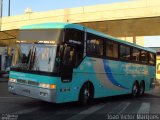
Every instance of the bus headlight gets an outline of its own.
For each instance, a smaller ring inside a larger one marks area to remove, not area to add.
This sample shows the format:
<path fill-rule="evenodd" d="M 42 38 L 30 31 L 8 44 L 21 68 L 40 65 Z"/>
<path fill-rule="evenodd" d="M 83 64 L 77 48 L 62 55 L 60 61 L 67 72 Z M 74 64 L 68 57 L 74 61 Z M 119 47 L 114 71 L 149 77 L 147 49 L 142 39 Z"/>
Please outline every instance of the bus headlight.
<path fill-rule="evenodd" d="M 39 87 L 45 88 L 49 88 L 49 84 L 41 83 L 39 83 Z"/>
<path fill-rule="evenodd" d="M 17 81 L 17 79 L 11 78 L 9 78 L 9 81 L 12 82 L 16 83 Z"/>
<path fill-rule="evenodd" d="M 39 87 L 51 89 L 56 89 L 56 85 L 55 84 L 51 84 L 39 83 Z"/>

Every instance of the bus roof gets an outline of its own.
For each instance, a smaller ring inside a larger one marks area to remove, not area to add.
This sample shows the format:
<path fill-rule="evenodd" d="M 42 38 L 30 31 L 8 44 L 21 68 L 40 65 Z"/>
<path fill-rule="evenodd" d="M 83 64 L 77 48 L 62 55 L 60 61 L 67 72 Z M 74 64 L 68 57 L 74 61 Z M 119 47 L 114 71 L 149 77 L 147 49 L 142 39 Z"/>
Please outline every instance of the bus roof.
<path fill-rule="evenodd" d="M 136 45 L 132 43 L 125 41 L 122 40 L 111 36 L 97 31 L 92 29 L 90 29 L 78 24 L 69 23 L 61 22 L 53 22 L 49 23 L 46 23 L 36 24 L 24 26 L 21 27 L 20 30 L 35 29 L 51 29 L 60 28 L 58 29 L 68 28 L 82 30 L 86 29 L 88 33 L 90 33 L 106 38 L 110 39 L 114 41 L 128 45 L 134 47 L 138 48 L 152 52 L 156 53 L 156 51 L 150 48 L 145 47 L 138 45 Z"/>
<path fill-rule="evenodd" d="M 72 28 L 82 30 L 84 30 L 84 26 L 82 26 L 78 24 L 65 23 L 61 22 L 50 22 L 52 23 L 48 23 L 36 24 L 24 26 L 23 26 L 19 29 L 53 29 L 57 28 L 61 29 L 66 28 Z"/>

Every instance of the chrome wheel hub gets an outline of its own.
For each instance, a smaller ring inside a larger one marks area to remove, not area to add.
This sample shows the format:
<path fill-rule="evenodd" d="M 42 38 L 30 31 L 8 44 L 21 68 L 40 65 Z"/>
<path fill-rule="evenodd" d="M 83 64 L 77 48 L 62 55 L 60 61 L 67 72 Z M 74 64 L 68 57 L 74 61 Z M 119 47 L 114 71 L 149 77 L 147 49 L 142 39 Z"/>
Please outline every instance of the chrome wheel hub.
<path fill-rule="evenodd" d="M 88 89 L 85 89 L 84 91 L 84 95 L 86 99 L 88 99 L 90 95 Z"/>
<path fill-rule="evenodd" d="M 138 90 L 137 86 L 135 85 L 134 84 L 133 91 L 133 95 L 135 96 L 137 94 Z"/>

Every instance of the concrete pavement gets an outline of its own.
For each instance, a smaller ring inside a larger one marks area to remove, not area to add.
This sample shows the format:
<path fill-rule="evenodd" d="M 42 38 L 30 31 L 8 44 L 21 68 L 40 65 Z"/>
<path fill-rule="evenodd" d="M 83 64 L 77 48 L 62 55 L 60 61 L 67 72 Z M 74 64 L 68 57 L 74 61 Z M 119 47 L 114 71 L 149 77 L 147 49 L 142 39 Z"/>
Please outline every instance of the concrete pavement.
<path fill-rule="evenodd" d="M 0 114 L 1 114 L 3 114 L 2 118 L 4 118 L 9 115 L 14 115 L 14 117 L 18 117 L 18 119 L 23 120 L 63 120 L 61 119 L 68 120 L 98 120 L 96 119 L 103 120 L 107 119 L 111 120 L 115 113 L 117 117 L 121 117 L 117 115 L 124 115 L 123 117 L 126 115 L 130 114 L 131 116 L 129 117 L 138 117 L 134 115 L 141 114 L 147 115 L 150 114 L 154 114 L 152 115 L 160 114 L 160 88 L 159 86 L 154 89 L 155 90 L 149 91 L 144 95 L 145 96 L 135 98 L 133 99 L 126 95 L 113 97 L 109 97 L 101 99 L 97 99 L 92 105 L 86 106 L 80 106 L 79 104 L 75 103 L 56 104 L 44 102 L 39 100 L 21 96 L 17 95 L 13 95 L 8 92 L 7 83 L 8 82 L 1 82 L 0 85 L 1 90 L 0 91 Z M 155 119 L 155 120 L 159 120 L 160 116 L 155 116 L 159 119 Z M 1 115 L 0 115 L 0 119 L 1 119 Z"/>
<path fill-rule="evenodd" d="M 1 76 L 0 81 L 1 82 L 7 82 L 8 80 L 8 78 L 2 78 Z"/>
<path fill-rule="evenodd" d="M 156 87 L 152 90 L 145 92 L 151 95 L 153 95 L 159 97 L 160 97 L 160 86 L 158 85 L 159 86 L 154 86 Z"/>

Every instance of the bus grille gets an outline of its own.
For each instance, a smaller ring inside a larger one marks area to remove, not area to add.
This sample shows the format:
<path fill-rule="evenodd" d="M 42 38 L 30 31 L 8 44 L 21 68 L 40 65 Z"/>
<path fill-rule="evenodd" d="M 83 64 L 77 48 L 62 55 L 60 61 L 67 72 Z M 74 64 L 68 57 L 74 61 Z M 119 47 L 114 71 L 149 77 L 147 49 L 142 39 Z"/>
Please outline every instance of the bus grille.
<path fill-rule="evenodd" d="M 17 82 L 25 84 L 27 84 L 27 81 L 26 80 L 18 79 L 17 78 Z"/>
<path fill-rule="evenodd" d="M 19 79 L 17 79 L 17 82 L 20 83 L 28 85 L 32 85 L 37 86 L 40 84 L 38 82 L 25 80 Z"/>
<path fill-rule="evenodd" d="M 31 85 L 38 86 L 40 84 L 38 82 L 30 81 L 28 81 L 28 84 Z"/>

